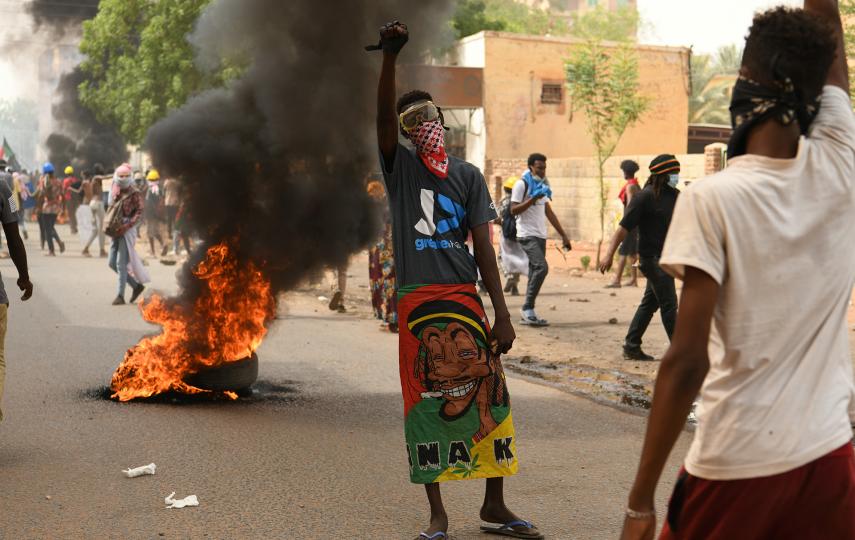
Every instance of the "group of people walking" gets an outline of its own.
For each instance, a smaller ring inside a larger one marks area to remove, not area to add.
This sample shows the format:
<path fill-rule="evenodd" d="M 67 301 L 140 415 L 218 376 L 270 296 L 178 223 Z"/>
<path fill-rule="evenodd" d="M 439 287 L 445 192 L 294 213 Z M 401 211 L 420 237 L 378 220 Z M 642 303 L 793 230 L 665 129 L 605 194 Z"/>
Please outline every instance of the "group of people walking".
<path fill-rule="evenodd" d="M 620 267 L 610 287 L 622 286 L 623 266 L 637 262 L 648 283 L 622 346 L 626 359 L 652 360 L 642 349 L 642 336 L 658 310 L 671 344 L 661 361 L 639 466 L 623 517 L 623 540 L 651 540 L 657 532 L 654 493 L 668 458 L 696 399 L 697 430 L 683 468 L 679 473 L 660 538 L 746 538 L 855 539 L 855 454 L 851 445 L 855 390 L 846 318 L 855 279 L 855 161 L 855 129 L 840 11 L 836 0 L 805 0 L 804 9 L 779 8 L 755 15 L 731 103 L 734 131 L 728 150 L 728 169 L 679 191 L 681 165 L 673 154 L 661 154 L 650 162 L 648 180 L 640 186 L 637 163 L 624 162 L 623 217 L 598 268 L 606 274 L 620 248 Z M 518 472 L 517 443 L 501 356 L 510 350 L 516 337 L 503 293 L 517 294 L 521 273 L 529 276 L 520 324 L 547 325 L 534 310 L 548 267 L 544 258 L 548 223 L 552 224 L 569 250 L 571 244 L 551 208 L 552 193 L 546 178 L 546 156 L 532 153 L 523 176 L 507 181 L 499 217 L 479 169 L 446 153 L 444 114 L 428 92 L 417 90 L 396 96 L 396 57 L 409 40 L 408 26 L 396 21 L 381 28 L 382 65 L 378 90 L 377 135 L 390 214 L 398 294 L 399 362 L 404 409 L 405 461 L 412 482 L 424 485 L 431 517 L 418 539 L 447 540 L 449 520 L 440 492 L 441 482 L 486 478 L 485 495 L 479 512 L 483 532 L 525 539 L 544 538 L 534 523 L 513 513 L 505 503 L 502 479 Z M 503 291 L 489 230 L 497 220 L 502 224 L 501 257 L 507 280 Z M 495 316 L 491 328 L 476 286 L 480 280 L 489 295 Z M 810 280 L 818 263 L 825 269 L 823 279 Z M 675 279 L 683 281 L 679 311 Z M 789 254 L 785 264 L 772 264 L 782 253 Z"/>
<path fill-rule="evenodd" d="M 65 177 L 60 181 L 53 163 L 47 162 L 40 169 L 40 175 L 35 179 L 26 171 L 1 173 L 3 182 L 11 189 L 16 206 L 17 223 L 26 240 L 27 236 L 26 223 L 33 220 L 38 223 L 41 249 L 47 251 L 46 255 L 53 257 L 66 251 L 66 243 L 61 239 L 56 226 L 60 219 L 66 220 L 73 234 L 79 234 L 83 257 L 93 257 L 93 246 L 97 243 L 97 256 L 108 259 L 108 265 L 118 276 L 118 290 L 113 305 L 124 305 L 127 286 L 131 287 L 130 303 L 136 302 L 150 279 L 144 261 L 138 256 L 135 246 L 143 231 L 152 257 L 165 257 L 171 249 L 175 256 L 180 256 L 182 247 L 189 253 L 191 246 L 186 211 L 181 204 L 180 185 L 176 179 L 161 180 L 158 170 L 134 173 L 130 165 L 124 163 L 109 174 L 100 163 L 81 172 L 79 178 L 70 164 L 63 170 Z"/>

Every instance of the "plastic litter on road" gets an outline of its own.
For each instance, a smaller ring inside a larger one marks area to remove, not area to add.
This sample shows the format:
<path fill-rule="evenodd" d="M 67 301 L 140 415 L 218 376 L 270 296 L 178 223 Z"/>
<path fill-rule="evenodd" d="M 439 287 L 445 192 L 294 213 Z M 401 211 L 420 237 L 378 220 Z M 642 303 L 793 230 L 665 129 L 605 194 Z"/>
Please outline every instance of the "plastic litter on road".
<path fill-rule="evenodd" d="M 196 495 L 190 495 L 182 499 L 174 499 L 175 492 L 172 492 L 169 496 L 164 499 L 164 501 L 168 508 L 182 508 L 192 506 L 199 506 L 199 502 Z"/>
<path fill-rule="evenodd" d="M 122 471 L 125 476 L 129 478 L 133 478 L 145 475 L 154 475 L 156 472 L 156 466 L 153 462 L 149 464 L 144 466 L 128 469 Z"/>

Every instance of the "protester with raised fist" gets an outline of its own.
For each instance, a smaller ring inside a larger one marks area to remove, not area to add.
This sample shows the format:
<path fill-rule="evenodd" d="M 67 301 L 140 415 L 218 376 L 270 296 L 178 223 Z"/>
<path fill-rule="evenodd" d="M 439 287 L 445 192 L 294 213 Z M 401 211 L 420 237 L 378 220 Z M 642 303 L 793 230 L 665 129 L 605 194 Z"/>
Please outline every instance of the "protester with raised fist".
<path fill-rule="evenodd" d="M 425 486 L 431 512 L 430 523 L 418 538 L 434 540 L 447 538 L 448 518 L 440 493 L 441 481 L 487 478 L 486 493 L 480 514 L 483 531 L 521 538 L 543 538 L 534 525 L 519 518 L 506 507 L 503 496 L 503 477 L 517 473 L 516 438 L 512 421 L 508 390 L 500 356 L 510 350 L 515 338 L 488 229 L 497 217 L 485 180 L 477 167 L 446 154 L 443 112 L 426 91 L 413 90 L 396 99 L 396 58 L 410 37 L 406 24 L 395 22 L 382 27 L 379 48 L 384 52 L 378 94 L 378 138 L 383 174 L 392 215 L 394 252 L 399 299 L 398 308 L 400 373 L 405 406 L 405 430 L 411 481 Z M 492 300 L 496 316 L 492 329 L 475 286 L 479 271 Z M 474 245 L 474 257 L 465 242 L 471 232 Z M 400 134 L 413 145 L 407 148 L 397 142 Z"/>

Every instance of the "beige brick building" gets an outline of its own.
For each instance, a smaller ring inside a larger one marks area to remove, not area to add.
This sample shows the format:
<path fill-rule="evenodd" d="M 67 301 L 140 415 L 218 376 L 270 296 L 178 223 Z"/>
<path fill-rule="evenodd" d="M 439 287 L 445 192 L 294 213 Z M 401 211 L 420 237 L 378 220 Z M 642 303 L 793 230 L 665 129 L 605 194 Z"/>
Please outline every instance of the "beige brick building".
<path fill-rule="evenodd" d="M 548 160 L 548 175 L 553 194 L 552 206 L 571 239 L 588 243 L 596 243 L 600 237 L 600 226 L 599 211 L 600 207 L 598 170 L 595 158 L 554 158 Z M 652 154 L 644 155 L 616 155 L 606 162 L 606 174 L 605 181 L 607 193 L 606 218 L 606 238 L 613 232 L 622 215 L 623 208 L 617 197 L 624 180 L 619 165 L 625 159 L 633 159 L 642 166 L 638 176 L 642 186 L 647 179 L 647 166 L 656 156 Z M 685 185 L 721 168 L 721 162 L 707 163 L 715 160 L 702 154 L 681 154 L 677 156 L 681 163 L 681 183 Z M 494 200 L 500 200 L 503 196 L 500 184 L 508 177 L 517 176 L 527 168 L 525 159 L 496 160 L 491 163 L 493 175 L 487 177 Z M 550 228 L 550 233 L 554 235 L 555 231 Z"/>
<path fill-rule="evenodd" d="M 453 128 L 448 137 L 450 151 L 481 168 L 497 200 L 501 197 L 500 185 L 504 179 L 521 174 L 525 169 L 525 158 L 534 151 L 548 155 L 548 174 L 555 194 L 554 209 L 574 241 L 595 242 L 600 238 L 597 168 L 584 114 L 573 111 L 566 92 L 565 60 L 580 43 L 579 39 L 533 36 L 496 32 L 482 32 L 460 40 L 447 62 L 450 66 L 433 66 L 421 76 L 403 82 L 403 86 L 423 88 L 431 92 L 444 109 L 447 123 Z M 621 209 L 616 197 L 621 183 L 619 164 L 625 158 L 635 158 L 642 166 L 642 175 L 651 159 L 662 152 L 678 155 L 684 164 L 683 178 L 690 181 L 703 176 L 705 161 L 703 153 L 688 157 L 689 65 L 690 49 L 683 48 L 635 45 L 638 52 L 641 92 L 650 98 L 650 107 L 639 123 L 626 132 L 607 166 L 609 197 L 607 228 L 611 230 Z"/>
<path fill-rule="evenodd" d="M 578 39 L 531 36 L 497 32 L 482 32 L 460 40 L 452 59 L 452 64 L 482 69 L 482 107 L 474 110 L 449 112 L 449 121 L 465 134 L 465 157 L 491 176 L 491 161 L 522 158 L 533 152 L 541 152 L 554 158 L 589 157 L 596 153 L 587 132 L 584 114 L 573 111 L 567 96 L 564 63 L 574 47 L 580 44 Z M 638 45 L 641 92 L 651 98 L 651 107 L 638 124 L 626 132 L 615 153 L 629 155 L 668 153 L 681 154 L 687 151 L 687 126 L 689 93 L 689 49 Z"/>

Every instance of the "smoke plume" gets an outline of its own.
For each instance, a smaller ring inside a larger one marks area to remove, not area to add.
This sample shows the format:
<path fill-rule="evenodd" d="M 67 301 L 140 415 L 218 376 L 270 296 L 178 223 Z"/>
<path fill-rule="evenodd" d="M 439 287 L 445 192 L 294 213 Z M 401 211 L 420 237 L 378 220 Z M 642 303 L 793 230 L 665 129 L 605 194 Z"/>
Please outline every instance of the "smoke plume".
<path fill-rule="evenodd" d="M 57 99 L 52 108 L 55 132 L 48 136 L 44 144 L 48 151 L 48 160 L 60 167 L 70 164 L 77 168 L 89 168 L 97 162 L 109 167 L 113 167 L 127 160 L 129 156 L 124 139 L 114 127 L 99 122 L 94 113 L 80 102 L 78 88 L 88 77 L 79 67 L 61 76 L 55 95 Z M 79 35 L 83 21 L 96 17 L 100 0 L 32 0 L 25 5 L 26 9 L 31 15 L 36 29 L 47 43 L 66 34 Z"/>
<path fill-rule="evenodd" d="M 199 49 L 200 63 L 210 66 L 238 57 L 250 60 L 243 77 L 226 87 L 200 95 L 150 129 L 147 141 L 154 163 L 164 174 L 181 179 L 192 226 L 205 242 L 186 268 L 192 267 L 206 247 L 238 237 L 240 255 L 261 267 L 276 291 L 288 290 L 319 269 L 345 264 L 350 254 L 367 245 L 379 231 L 378 208 L 365 192 L 366 175 L 379 169 L 375 133 L 376 92 L 381 54 L 364 52 L 363 46 L 377 41 L 381 24 L 397 18 L 409 24 L 412 36 L 401 61 L 415 62 L 441 32 L 451 8 L 451 0 L 329 0 L 321 3 L 315 0 L 215 0 L 202 16 L 192 40 Z M 194 298 L 194 276 L 185 270 L 182 301 Z"/>
<path fill-rule="evenodd" d="M 32 16 L 37 29 L 47 25 L 53 30 L 61 33 L 70 28 L 78 26 L 82 21 L 92 18 L 96 15 L 100 0 L 31 0 L 25 4 L 26 9 Z"/>
<path fill-rule="evenodd" d="M 94 113 L 79 101 L 78 88 L 87 76 L 79 67 L 61 77 L 57 90 L 60 99 L 51 109 L 58 132 L 50 135 L 45 143 L 48 149 L 49 160 L 57 166 L 72 164 L 77 170 L 90 168 L 96 163 L 100 163 L 108 167 L 115 167 L 128 159 L 129 153 L 122 137 L 114 127 L 99 123 Z"/>

